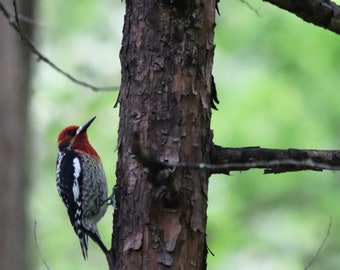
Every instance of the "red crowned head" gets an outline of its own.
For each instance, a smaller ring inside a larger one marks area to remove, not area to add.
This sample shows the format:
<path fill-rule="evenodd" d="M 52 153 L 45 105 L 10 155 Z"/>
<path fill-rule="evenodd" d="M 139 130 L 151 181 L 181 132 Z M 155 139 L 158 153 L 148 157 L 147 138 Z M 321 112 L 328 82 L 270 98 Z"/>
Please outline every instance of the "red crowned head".
<path fill-rule="evenodd" d="M 95 119 L 97 117 L 94 117 L 91 119 L 83 125 L 81 126 L 74 126 L 76 125 L 66 127 L 59 133 L 57 143 L 58 141 L 58 146 L 59 150 L 63 150 L 68 148 L 80 152 L 97 157 L 98 157 L 98 155 L 91 145 L 88 139 L 87 133 L 87 129 Z"/>

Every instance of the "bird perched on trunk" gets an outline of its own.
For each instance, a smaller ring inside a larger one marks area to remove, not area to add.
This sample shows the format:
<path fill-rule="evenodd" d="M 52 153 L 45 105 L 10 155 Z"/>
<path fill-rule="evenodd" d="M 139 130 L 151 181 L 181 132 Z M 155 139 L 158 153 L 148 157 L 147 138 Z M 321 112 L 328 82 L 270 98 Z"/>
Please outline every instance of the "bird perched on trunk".
<path fill-rule="evenodd" d="M 58 149 L 59 149 L 56 166 L 56 179 L 57 189 L 60 196 L 67 209 L 68 215 L 75 232 L 79 238 L 82 252 L 85 261 L 88 256 L 88 236 L 90 236 L 100 247 L 106 255 L 107 249 L 101 240 L 96 224 L 102 218 L 106 211 L 108 203 L 108 191 L 105 173 L 99 156 L 89 142 L 87 134 L 87 129 L 95 119 L 94 117 L 81 126 L 68 126 L 61 131 L 58 137 Z"/>

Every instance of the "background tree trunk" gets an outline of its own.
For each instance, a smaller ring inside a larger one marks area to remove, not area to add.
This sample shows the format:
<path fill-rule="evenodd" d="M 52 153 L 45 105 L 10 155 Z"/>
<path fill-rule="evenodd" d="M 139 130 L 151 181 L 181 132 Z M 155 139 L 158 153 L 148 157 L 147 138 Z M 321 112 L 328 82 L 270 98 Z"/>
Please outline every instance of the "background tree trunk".
<path fill-rule="evenodd" d="M 215 21 L 215 1 L 160 1 L 150 0 L 141 2 L 126 0 L 126 12 L 121 53 L 122 79 L 120 98 L 120 123 L 119 130 L 116 198 L 117 202 L 117 209 L 114 214 L 114 229 L 111 254 L 111 269 L 198 269 L 205 269 L 207 252 L 206 241 L 206 221 L 208 174 L 204 172 L 177 169 L 172 173 L 173 181 L 173 192 L 163 186 L 152 185 L 150 176 L 143 166 L 138 163 L 132 150 L 134 132 L 139 133 L 141 145 L 151 149 L 161 161 L 209 162 L 209 153 L 211 145 L 210 120 L 210 106 L 211 76 L 214 46 L 213 41 Z"/>
<path fill-rule="evenodd" d="M 8 24 L 4 16 L 0 16 L 0 31 L 1 35 L 0 42 L 0 132 L 0 169 L 1 173 L 0 192 L 0 269 L 5 270 L 23 270 L 28 269 L 26 254 L 26 195 L 28 178 L 27 169 L 27 148 L 28 144 L 27 119 L 27 108 L 29 93 L 30 63 L 29 58 L 29 53 L 22 43 L 19 36 Z M 26 1 L 17 1 L 19 6 L 19 12 L 29 18 L 33 18 L 33 9 L 34 5 L 32 0 Z M 32 25 L 22 24 L 22 29 L 28 36 L 32 36 Z M 11 7 L 13 1 L 4 1 L 4 5 Z"/>

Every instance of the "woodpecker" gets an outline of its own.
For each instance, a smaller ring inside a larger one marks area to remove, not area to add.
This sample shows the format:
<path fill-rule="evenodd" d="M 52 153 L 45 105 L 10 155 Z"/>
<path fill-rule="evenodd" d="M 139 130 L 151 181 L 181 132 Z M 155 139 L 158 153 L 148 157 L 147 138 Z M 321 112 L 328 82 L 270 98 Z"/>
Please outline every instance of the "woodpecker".
<path fill-rule="evenodd" d="M 106 211 L 108 203 L 108 191 L 105 173 L 100 158 L 95 150 L 90 144 L 86 133 L 87 129 L 95 119 L 94 117 L 81 126 L 68 126 L 61 131 L 58 137 L 58 155 L 56 165 L 56 180 L 57 190 L 61 198 L 67 209 L 68 215 L 75 232 L 79 238 L 82 253 L 85 260 L 88 258 L 88 235 L 99 245 L 106 255 L 107 249 L 101 240 L 96 224 L 102 218 Z"/>

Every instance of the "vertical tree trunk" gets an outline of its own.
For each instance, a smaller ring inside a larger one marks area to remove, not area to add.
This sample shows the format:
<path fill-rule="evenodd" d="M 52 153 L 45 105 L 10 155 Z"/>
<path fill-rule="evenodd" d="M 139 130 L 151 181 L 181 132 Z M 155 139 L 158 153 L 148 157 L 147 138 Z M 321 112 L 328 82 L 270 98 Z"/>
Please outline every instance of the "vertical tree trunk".
<path fill-rule="evenodd" d="M 211 76 L 214 46 L 213 42 L 215 21 L 215 1 L 191 0 L 158 1 L 154 0 L 140 1 L 126 0 L 126 12 L 121 53 L 122 75 L 119 136 L 118 147 L 119 158 L 117 166 L 117 185 L 116 189 L 117 209 L 114 215 L 114 229 L 112 244 L 110 269 L 196 269 L 205 269 L 207 251 L 205 239 L 206 235 L 206 219 L 208 179 L 209 175 L 205 172 L 175 169 L 172 174 L 179 196 L 170 202 L 164 194 L 169 194 L 164 186 L 156 187 L 151 185 L 148 172 L 137 161 L 132 151 L 132 140 L 134 132 L 140 133 L 141 145 L 151 149 L 160 160 L 172 162 L 208 162 L 211 143 L 210 122 L 210 106 Z"/>
<path fill-rule="evenodd" d="M 0 270 L 24 270 L 28 268 L 26 254 L 26 217 L 25 208 L 26 204 L 27 170 L 27 146 L 29 142 L 27 138 L 27 115 L 28 93 L 30 72 L 29 53 L 20 40 L 20 38 L 8 24 L 4 16 L 0 16 L 0 31 L 1 35 L 0 42 L 0 134 L 0 170 L 1 174 L 0 185 Z M 33 10 L 33 1 L 22 0 L 17 2 L 20 7 L 21 14 L 23 14 L 27 17 L 32 18 Z M 10 9 L 12 8 L 12 1 L 7 0 L 3 4 Z M 26 34 L 30 35 L 32 31 L 23 25 Z"/>

